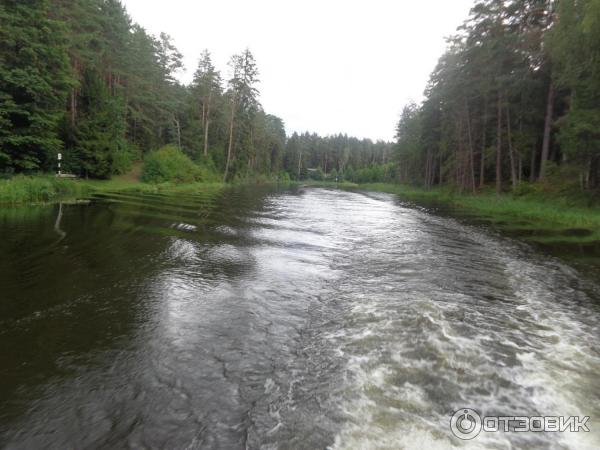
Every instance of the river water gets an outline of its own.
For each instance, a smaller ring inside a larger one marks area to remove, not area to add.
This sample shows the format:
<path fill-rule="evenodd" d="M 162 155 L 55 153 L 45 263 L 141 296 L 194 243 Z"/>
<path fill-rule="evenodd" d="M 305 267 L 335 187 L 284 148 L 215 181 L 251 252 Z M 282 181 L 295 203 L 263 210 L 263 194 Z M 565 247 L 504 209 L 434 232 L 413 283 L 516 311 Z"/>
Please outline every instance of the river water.
<path fill-rule="evenodd" d="M 532 247 L 483 228 L 408 205 L 391 195 L 308 188 L 285 190 L 246 187 L 201 195 L 155 195 L 113 194 L 94 197 L 90 204 L 4 209 L 0 215 L 0 447 L 24 449 L 146 448 L 303 449 L 423 449 L 470 448 L 600 449 L 600 285 L 594 277 Z M 453 437 L 449 425 L 454 410 L 471 407 L 485 416 L 590 416 L 587 433 L 483 433 L 470 442 Z"/>

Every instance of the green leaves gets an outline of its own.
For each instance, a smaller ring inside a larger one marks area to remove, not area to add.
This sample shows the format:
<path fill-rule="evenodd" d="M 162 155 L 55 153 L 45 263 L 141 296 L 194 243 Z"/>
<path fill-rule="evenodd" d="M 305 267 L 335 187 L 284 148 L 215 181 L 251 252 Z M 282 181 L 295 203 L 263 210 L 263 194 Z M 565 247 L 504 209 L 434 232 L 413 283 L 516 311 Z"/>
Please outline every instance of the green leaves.
<path fill-rule="evenodd" d="M 16 1 L 6 1 L 0 8 L 0 40 L 3 44 L 0 48 L 0 137 L 0 147 L 4 156 L 0 158 L 0 170 L 31 171 L 49 167 L 52 156 L 61 148 L 61 142 L 58 136 L 58 126 L 63 113 L 67 91 L 71 81 L 68 72 L 68 63 L 64 37 L 60 24 L 49 18 L 49 5 L 47 1 L 38 0 L 25 3 Z"/>
<path fill-rule="evenodd" d="M 201 180 L 201 170 L 190 159 L 174 146 L 170 145 L 151 153 L 145 157 L 142 175 L 143 182 L 156 183 L 174 182 L 177 183 L 189 183 Z"/>

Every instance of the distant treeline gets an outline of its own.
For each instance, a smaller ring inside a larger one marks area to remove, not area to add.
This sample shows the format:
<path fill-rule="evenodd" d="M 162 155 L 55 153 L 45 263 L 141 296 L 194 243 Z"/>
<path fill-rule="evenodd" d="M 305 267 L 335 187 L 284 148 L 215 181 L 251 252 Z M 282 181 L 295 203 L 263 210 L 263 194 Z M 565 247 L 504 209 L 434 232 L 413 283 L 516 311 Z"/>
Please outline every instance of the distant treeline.
<path fill-rule="evenodd" d="M 381 141 L 374 142 L 369 139 L 359 139 L 340 134 L 335 136 L 321 137 L 315 134 L 305 133 L 300 135 L 295 133 L 287 140 L 284 162 L 284 167 L 293 179 L 314 178 L 318 179 L 323 178 L 328 173 L 332 179 L 337 178 L 355 182 L 386 181 L 392 181 L 396 179 L 395 164 L 392 165 L 394 145 Z"/>
<path fill-rule="evenodd" d="M 340 136 L 320 139 L 314 135 L 291 136 L 288 145 L 283 120 L 265 112 L 260 104 L 257 87 L 259 74 L 252 52 L 245 50 L 231 58 L 226 79 L 215 69 L 208 51 L 200 55 L 192 83 L 184 86 L 176 78 L 177 72 L 183 68 L 182 57 L 168 35 L 152 36 L 131 20 L 122 4 L 117 0 L 1 0 L 0 8 L 0 173 L 32 173 L 56 170 L 57 154 L 63 152 L 63 170 L 87 177 L 105 178 L 129 170 L 132 161 L 142 158 L 147 153 L 167 145 L 175 146 L 200 165 L 204 165 L 228 179 L 256 174 L 278 174 L 285 170 L 291 177 L 306 176 L 308 169 L 318 169 L 323 172 L 355 170 L 387 161 L 391 154 L 390 145 Z"/>
<path fill-rule="evenodd" d="M 523 181 L 543 181 L 545 185 L 559 184 L 567 188 L 589 190 L 599 188 L 600 181 L 600 0 L 485 0 L 476 2 L 468 19 L 449 42 L 449 47 L 432 74 L 421 105 L 411 104 L 405 107 L 397 128 L 399 176 L 402 181 L 428 186 L 450 184 L 462 190 L 474 190 L 491 181 L 498 191 L 509 189 L 517 190 Z"/>

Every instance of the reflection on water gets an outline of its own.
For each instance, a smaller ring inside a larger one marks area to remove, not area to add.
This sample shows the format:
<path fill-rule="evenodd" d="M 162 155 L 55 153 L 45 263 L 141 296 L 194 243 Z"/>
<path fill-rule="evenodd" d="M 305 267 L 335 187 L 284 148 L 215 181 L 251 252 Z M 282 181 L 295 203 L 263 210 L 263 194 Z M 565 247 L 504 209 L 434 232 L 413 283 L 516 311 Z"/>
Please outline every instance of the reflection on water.
<path fill-rule="evenodd" d="M 59 204 L 58 211 L 54 227 L 55 232 L 59 235 L 60 239 L 61 240 L 65 238 L 66 237 L 66 233 L 61 229 L 61 225 L 63 210 L 63 204 L 61 201 Z"/>
<path fill-rule="evenodd" d="M 99 195 L 90 205 L 61 205 L 1 218 L 0 269 L 2 288 L 0 307 L 0 442 L 12 448 L 140 448 L 520 448 L 591 449 L 600 446 L 599 286 L 564 263 L 515 242 L 453 220 L 408 207 L 386 194 L 367 194 L 318 189 L 280 191 L 258 188 L 176 196 L 124 194 Z M 589 415 L 591 432 L 555 435 L 507 433 L 484 435 L 467 444 L 453 438 L 448 427 L 451 414 L 461 407 L 475 408 L 485 415 Z"/>

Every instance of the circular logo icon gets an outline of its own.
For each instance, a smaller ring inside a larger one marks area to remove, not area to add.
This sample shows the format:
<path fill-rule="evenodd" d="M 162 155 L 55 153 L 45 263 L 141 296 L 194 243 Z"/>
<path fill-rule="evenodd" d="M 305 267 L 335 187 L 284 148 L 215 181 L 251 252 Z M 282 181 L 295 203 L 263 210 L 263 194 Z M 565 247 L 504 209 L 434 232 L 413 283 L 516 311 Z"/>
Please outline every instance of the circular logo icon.
<path fill-rule="evenodd" d="M 450 428 L 455 436 L 462 440 L 472 440 L 480 434 L 482 427 L 482 420 L 480 415 L 473 409 L 466 408 L 456 411 L 453 415 L 450 422 Z"/>

